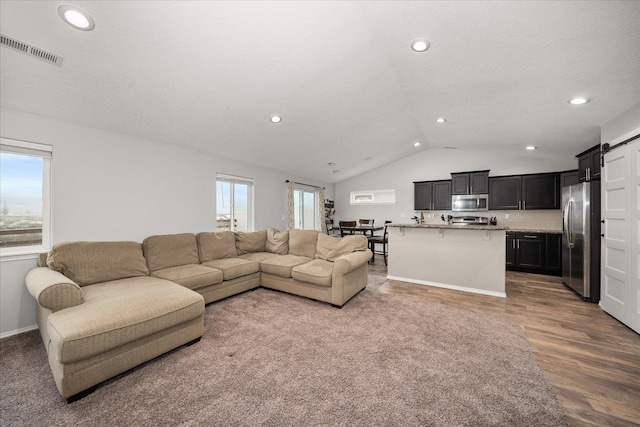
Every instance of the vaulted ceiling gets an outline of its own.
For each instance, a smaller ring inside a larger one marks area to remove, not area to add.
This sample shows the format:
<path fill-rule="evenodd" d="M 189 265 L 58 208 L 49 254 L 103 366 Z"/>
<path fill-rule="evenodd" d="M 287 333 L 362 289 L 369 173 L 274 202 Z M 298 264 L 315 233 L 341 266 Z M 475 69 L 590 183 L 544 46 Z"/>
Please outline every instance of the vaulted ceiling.
<path fill-rule="evenodd" d="M 94 31 L 78 31 L 58 17 L 58 1 L 1 1 L 0 26 L 2 33 L 64 57 L 59 67 L 2 46 L 0 50 L 0 99 L 2 106 L 152 140 L 193 147 L 219 156 L 328 182 L 337 182 L 425 149 L 448 147 L 467 150 L 523 151 L 526 145 L 536 146 L 543 157 L 571 156 L 599 142 L 599 126 L 640 101 L 640 1 L 470 1 L 408 2 L 258 1 L 69 1 L 91 14 L 96 24 Z M 410 42 L 418 37 L 430 41 L 430 48 L 421 54 L 410 49 Z M 592 101 L 582 106 L 569 105 L 568 98 L 585 95 Z M 283 120 L 275 125 L 269 119 L 277 113 Z M 446 123 L 435 123 L 442 116 Z"/>

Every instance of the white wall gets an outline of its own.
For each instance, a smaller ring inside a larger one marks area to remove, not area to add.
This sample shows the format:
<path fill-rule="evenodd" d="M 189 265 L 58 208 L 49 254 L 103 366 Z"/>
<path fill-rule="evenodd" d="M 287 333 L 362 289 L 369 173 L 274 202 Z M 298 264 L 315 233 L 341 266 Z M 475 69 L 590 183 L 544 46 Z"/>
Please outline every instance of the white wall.
<path fill-rule="evenodd" d="M 71 240 L 127 240 L 142 241 L 147 235 L 215 230 L 215 180 L 216 172 L 255 178 L 255 230 L 270 227 L 286 229 L 286 222 L 280 218 L 286 214 L 286 179 L 293 180 L 326 187 L 325 198 L 334 198 L 334 186 L 302 177 L 285 175 L 281 172 L 240 163 L 175 145 L 169 145 L 77 125 L 9 109 L 1 108 L 0 113 L 0 136 L 46 144 L 53 146 L 52 174 L 52 221 L 53 243 Z M 32 327 L 35 323 L 35 302 L 27 291 L 23 280 L 26 272 L 37 264 L 35 258 L 18 261 L 3 259 L 0 265 L 0 337 Z"/>
<path fill-rule="evenodd" d="M 614 145 L 631 137 L 637 135 L 638 131 L 640 128 L 640 102 L 623 113 L 602 125 L 601 130 L 601 144 L 609 143 L 609 144 Z"/>
<path fill-rule="evenodd" d="M 374 218 L 376 224 L 389 220 L 400 223 L 407 222 L 415 215 L 414 206 L 413 182 L 443 179 L 451 179 L 451 172 L 461 172 L 479 170 L 490 170 L 489 176 L 532 173 L 554 172 L 577 169 L 577 161 L 576 157 L 558 158 L 548 157 L 542 152 L 514 152 L 476 151 L 441 149 L 427 149 L 414 155 L 345 181 L 340 182 L 335 185 L 336 220 L 351 220 L 361 218 Z M 350 192 L 358 190 L 380 190 L 383 189 L 396 189 L 396 204 L 383 206 L 351 206 L 349 202 Z"/>

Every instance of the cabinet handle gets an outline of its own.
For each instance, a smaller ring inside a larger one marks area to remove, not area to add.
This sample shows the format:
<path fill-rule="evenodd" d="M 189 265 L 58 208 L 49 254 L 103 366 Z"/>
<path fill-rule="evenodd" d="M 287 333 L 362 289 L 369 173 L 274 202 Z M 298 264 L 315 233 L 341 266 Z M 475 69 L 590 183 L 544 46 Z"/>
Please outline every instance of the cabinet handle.
<path fill-rule="evenodd" d="M 526 201 L 523 201 L 522 204 L 523 207 L 522 210 L 526 210 Z"/>
<path fill-rule="evenodd" d="M 518 210 L 520 210 L 521 206 L 521 201 L 518 201 Z"/>
<path fill-rule="evenodd" d="M 515 239 L 517 240 L 517 249 L 519 249 L 520 244 L 520 240 L 519 239 Z"/>
<path fill-rule="evenodd" d="M 536 238 L 539 236 L 531 235 L 525 235 L 522 237 L 527 238 Z"/>
<path fill-rule="evenodd" d="M 515 249 L 516 249 L 516 239 L 513 239 L 512 242 L 512 248 Z"/>

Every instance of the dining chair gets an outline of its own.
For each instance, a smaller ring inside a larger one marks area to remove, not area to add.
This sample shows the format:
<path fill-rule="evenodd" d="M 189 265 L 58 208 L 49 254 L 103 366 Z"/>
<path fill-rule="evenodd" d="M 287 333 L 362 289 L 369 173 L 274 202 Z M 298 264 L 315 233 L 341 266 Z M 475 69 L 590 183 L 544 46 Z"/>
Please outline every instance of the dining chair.
<path fill-rule="evenodd" d="M 373 229 L 375 219 L 359 219 L 358 221 L 358 225 L 361 226 L 372 227 Z M 358 232 L 361 233 L 365 235 L 367 235 L 368 231 L 369 230 L 362 230 Z M 372 237 L 374 233 L 372 229 L 371 232 Z"/>
<path fill-rule="evenodd" d="M 388 249 L 388 225 L 393 221 L 387 220 L 385 222 L 384 231 L 382 236 L 378 236 L 374 235 L 374 236 L 368 238 L 369 246 L 373 254 L 372 261 L 374 261 L 376 252 L 375 247 L 376 244 L 382 244 L 382 252 L 377 252 L 378 254 L 382 254 L 384 259 L 385 265 L 387 265 Z"/>
<path fill-rule="evenodd" d="M 356 227 L 356 221 L 339 221 L 340 234 L 341 236 L 342 237 L 346 235 L 350 235 L 355 234 L 353 230 L 344 230 L 343 227 Z"/>

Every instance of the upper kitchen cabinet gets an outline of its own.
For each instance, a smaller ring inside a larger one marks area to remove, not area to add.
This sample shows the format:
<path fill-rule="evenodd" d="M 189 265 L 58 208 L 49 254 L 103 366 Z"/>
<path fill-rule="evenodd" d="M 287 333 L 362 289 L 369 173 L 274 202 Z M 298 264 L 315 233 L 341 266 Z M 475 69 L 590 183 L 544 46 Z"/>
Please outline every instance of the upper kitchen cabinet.
<path fill-rule="evenodd" d="M 560 188 L 562 188 L 573 185 L 577 184 L 580 182 L 580 178 L 579 171 L 577 170 L 571 170 L 573 171 L 569 171 L 560 173 Z"/>
<path fill-rule="evenodd" d="M 538 174 L 498 177 L 493 177 L 489 179 L 489 210 L 523 210 L 546 209 L 560 209 L 560 174 L 556 173 L 545 173 L 543 174 Z"/>
<path fill-rule="evenodd" d="M 489 191 L 489 183 L 488 178 L 489 170 L 482 171 L 478 171 L 458 173 L 452 173 L 452 188 L 451 195 L 465 195 L 470 194 L 474 195 L 481 194 L 487 194 Z"/>
<path fill-rule="evenodd" d="M 577 155 L 579 176 L 580 182 L 587 182 L 593 180 L 600 179 L 601 159 L 601 150 L 600 145 L 597 145 Z"/>
<path fill-rule="evenodd" d="M 523 196 L 522 205 L 522 209 L 560 209 L 560 175 L 557 173 L 548 173 L 544 174 L 522 175 L 522 190 Z"/>
<path fill-rule="evenodd" d="M 506 176 L 502 177 L 491 177 L 489 180 L 489 210 L 495 210 L 499 209 L 508 210 L 516 210 L 520 209 L 522 197 L 522 183 L 521 176 Z"/>
<path fill-rule="evenodd" d="M 451 186 L 452 180 L 440 180 L 438 181 L 430 181 L 414 182 L 414 210 L 451 210 Z"/>

